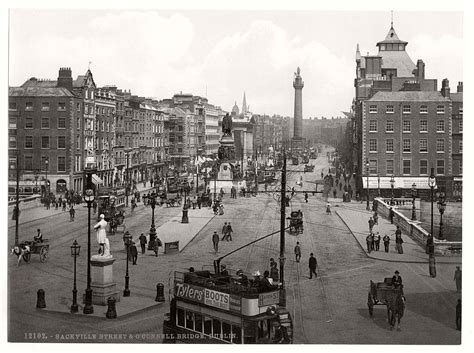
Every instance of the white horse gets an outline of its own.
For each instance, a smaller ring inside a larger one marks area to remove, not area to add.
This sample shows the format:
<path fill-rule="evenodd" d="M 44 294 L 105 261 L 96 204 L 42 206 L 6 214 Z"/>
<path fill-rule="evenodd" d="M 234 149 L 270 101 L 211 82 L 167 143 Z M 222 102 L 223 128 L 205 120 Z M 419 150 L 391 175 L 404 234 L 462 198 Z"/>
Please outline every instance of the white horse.
<path fill-rule="evenodd" d="M 18 267 L 20 263 L 24 255 L 25 255 L 31 252 L 30 246 L 28 245 L 24 245 L 24 247 L 21 247 L 17 245 L 15 245 L 11 250 L 11 254 L 16 255 L 18 259 L 17 265 Z"/>

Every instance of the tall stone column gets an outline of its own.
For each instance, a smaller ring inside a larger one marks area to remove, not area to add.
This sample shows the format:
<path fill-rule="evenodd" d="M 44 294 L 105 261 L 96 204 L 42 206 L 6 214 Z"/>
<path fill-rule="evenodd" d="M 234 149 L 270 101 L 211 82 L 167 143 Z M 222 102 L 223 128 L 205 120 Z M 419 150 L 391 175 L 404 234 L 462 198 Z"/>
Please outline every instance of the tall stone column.
<path fill-rule="evenodd" d="M 293 87 L 295 88 L 294 114 L 294 134 L 293 138 L 294 142 L 298 143 L 298 141 L 303 141 L 302 130 L 303 126 L 302 119 L 302 90 L 304 86 L 304 81 L 303 83 L 302 78 L 300 75 L 300 69 L 298 66 L 293 83 Z M 300 147 L 302 146 L 297 146 Z"/>

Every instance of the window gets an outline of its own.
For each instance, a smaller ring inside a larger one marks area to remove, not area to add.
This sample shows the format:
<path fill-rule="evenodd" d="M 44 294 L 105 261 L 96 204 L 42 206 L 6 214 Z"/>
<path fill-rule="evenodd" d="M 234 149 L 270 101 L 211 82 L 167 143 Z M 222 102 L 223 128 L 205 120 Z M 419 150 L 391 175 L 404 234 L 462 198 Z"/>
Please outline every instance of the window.
<path fill-rule="evenodd" d="M 49 136 L 41 136 L 41 148 L 46 149 L 50 148 L 50 143 Z"/>
<path fill-rule="evenodd" d="M 399 44 L 398 49 L 399 51 L 403 51 L 404 49 L 404 45 L 403 44 Z"/>
<path fill-rule="evenodd" d="M 438 105 L 437 108 L 437 114 L 443 114 L 445 113 L 445 109 L 444 105 Z"/>
<path fill-rule="evenodd" d="M 9 139 L 9 148 L 11 148 L 16 149 L 17 147 L 17 137 L 15 136 L 11 136 L 10 134 Z"/>
<path fill-rule="evenodd" d="M 462 117 L 463 113 L 463 107 L 459 107 L 459 115 L 461 115 Z"/>
<path fill-rule="evenodd" d="M 184 310 L 179 308 L 177 310 L 177 326 L 185 327 L 184 326 Z"/>
<path fill-rule="evenodd" d="M 410 175 L 411 173 L 411 160 L 404 159 L 403 162 L 403 174 L 406 175 Z"/>
<path fill-rule="evenodd" d="M 64 117 L 58 117 L 58 129 L 65 129 L 66 127 L 66 118 Z"/>
<path fill-rule="evenodd" d="M 58 111 L 65 111 L 66 109 L 66 103 L 64 102 L 59 102 L 58 105 Z"/>
<path fill-rule="evenodd" d="M 49 111 L 50 109 L 50 107 L 49 102 L 44 102 L 43 101 L 41 110 L 44 111 Z"/>
<path fill-rule="evenodd" d="M 76 103 L 76 111 L 79 112 L 81 111 L 81 104 L 80 103 Z"/>
<path fill-rule="evenodd" d="M 17 109 L 17 103 L 15 102 L 9 102 L 9 110 L 13 110 L 16 111 Z"/>
<path fill-rule="evenodd" d="M 60 149 L 65 149 L 66 147 L 66 137 L 64 136 L 58 136 L 57 139 L 57 148 Z"/>
<path fill-rule="evenodd" d="M 403 120 L 403 132 L 406 133 L 410 133 L 411 131 L 411 121 L 407 120 Z"/>
<path fill-rule="evenodd" d="M 33 109 L 33 102 L 27 102 L 26 101 L 25 110 L 30 111 L 34 110 Z"/>
<path fill-rule="evenodd" d="M 444 120 L 437 120 L 436 125 L 436 131 L 439 132 L 444 132 L 445 130 L 445 124 Z"/>
<path fill-rule="evenodd" d="M 369 108 L 369 113 L 377 113 L 377 105 L 370 105 Z"/>
<path fill-rule="evenodd" d="M 394 106 L 392 105 L 387 105 L 386 109 L 386 113 L 394 113 Z"/>
<path fill-rule="evenodd" d="M 420 160 L 420 175 L 428 175 L 428 160 Z"/>
<path fill-rule="evenodd" d="M 437 160 L 437 164 L 436 171 L 437 175 L 444 175 L 445 171 L 445 161 L 443 160 Z"/>
<path fill-rule="evenodd" d="M 221 326 L 221 321 L 216 319 L 213 319 L 212 322 L 213 335 L 215 338 L 222 339 Z"/>
<path fill-rule="evenodd" d="M 437 139 L 436 142 L 436 151 L 439 153 L 444 153 L 445 149 L 444 139 Z"/>
<path fill-rule="evenodd" d="M 16 129 L 17 127 L 17 118 L 15 117 L 9 117 L 9 129 Z"/>
<path fill-rule="evenodd" d="M 25 136 L 25 149 L 32 149 L 33 147 L 33 136 Z"/>
<path fill-rule="evenodd" d="M 460 120 L 459 123 L 459 132 L 461 132 L 462 134 L 463 130 L 463 120 Z"/>
<path fill-rule="evenodd" d="M 428 121 L 426 120 L 420 120 L 420 133 L 424 133 L 428 132 Z"/>
<path fill-rule="evenodd" d="M 463 142 L 461 139 L 459 142 L 459 152 L 462 153 L 463 151 Z"/>
<path fill-rule="evenodd" d="M 389 175 L 393 175 L 394 173 L 394 160 L 386 160 L 386 174 Z"/>
<path fill-rule="evenodd" d="M 183 131 L 183 126 L 181 125 L 178 126 L 178 131 Z"/>
<path fill-rule="evenodd" d="M 66 157 L 64 156 L 58 156 L 57 167 L 58 172 L 66 172 Z"/>
<path fill-rule="evenodd" d="M 420 139 L 419 142 L 419 152 L 422 153 L 427 153 L 428 151 L 428 145 L 427 147 L 428 140 L 426 139 Z"/>
<path fill-rule="evenodd" d="M 381 47 L 382 48 L 379 50 L 384 51 L 386 50 L 385 44 L 382 44 Z"/>
<path fill-rule="evenodd" d="M 394 130 L 394 121 L 392 120 L 387 120 L 386 125 L 386 132 L 393 132 Z"/>
<path fill-rule="evenodd" d="M 178 136 L 178 142 L 181 143 L 183 142 L 183 137 L 182 136 Z"/>
<path fill-rule="evenodd" d="M 377 164 L 377 160 L 369 160 L 369 174 L 374 175 L 376 175 L 378 172 Z"/>
<path fill-rule="evenodd" d="M 33 169 L 33 156 L 24 156 L 24 169 L 27 171 L 32 171 Z"/>
<path fill-rule="evenodd" d="M 426 105 L 422 105 L 421 104 L 419 113 L 422 114 L 426 114 L 428 113 L 428 109 Z"/>
<path fill-rule="evenodd" d="M 369 142 L 369 152 L 377 152 L 377 140 L 375 139 L 370 139 Z"/>
<path fill-rule="evenodd" d="M 411 140 L 409 139 L 403 139 L 403 143 L 402 148 L 403 152 L 407 152 L 405 153 L 411 152 Z"/>
<path fill-rule="evenodd" d="M 372 132 L 377 132 L 377 120 L 370 120 L 369 123 L 369 131 Z"/>
<path fill-rule="evenodd" d="M 410 105 L 404 105 L 402 109 L 403 114 L 409 114 L 411 113 L 411 109 Z"/>
<path fill-rule="evenodd" d="M 41 129 L 49 129 L 50 127 L 50 122 L 48 117 L 44 117 L 42 118 L 41 119 Z"/>
<path fill-rule="evenodd" d="M 386 142 L 386 152 L 394 152 L 394 140 L 392 139 L 387 139 Z"/>

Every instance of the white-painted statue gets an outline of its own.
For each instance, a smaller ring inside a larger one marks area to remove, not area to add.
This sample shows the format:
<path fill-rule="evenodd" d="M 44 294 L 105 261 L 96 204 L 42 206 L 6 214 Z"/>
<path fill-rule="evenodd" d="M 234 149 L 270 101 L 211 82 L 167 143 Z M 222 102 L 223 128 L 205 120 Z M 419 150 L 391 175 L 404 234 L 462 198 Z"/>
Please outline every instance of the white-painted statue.
<path fill-rule="evenodd" d="M 105 218 L 104 214 L 99 215 L 101 219 L 94 227 L 95 231 L 96 229 L 97 241 L 100 244 L 99 253 L 104 256 L 105 248 L 106 239 L 108 243 L 108 240 L 106 236 L 106 228 L 108 224 L 105 220 L 104 218 Z"/>

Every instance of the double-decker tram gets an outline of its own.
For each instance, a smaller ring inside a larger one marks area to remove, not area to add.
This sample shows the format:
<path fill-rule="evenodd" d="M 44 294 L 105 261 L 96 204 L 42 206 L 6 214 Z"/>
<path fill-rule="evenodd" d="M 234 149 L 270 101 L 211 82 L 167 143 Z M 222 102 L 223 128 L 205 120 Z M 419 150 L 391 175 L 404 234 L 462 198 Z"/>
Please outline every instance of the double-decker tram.
<path fill-rule="evenodd" d="M 205 270 L 193 272 L 174 272 L 173 281 L 171 289 L 170 312 L 165 319 L 163 327 L 164 339 L 163 343 L 221 343 L 240 344 L 293 343 L 293 323 L 290 315 L 284 306 L 280 305 L 280 289 L 278 285 L 262 284 L 265 279 L 249 279 L 240 270 L 236 272 L 232 271 L 224 274 Z"/>

